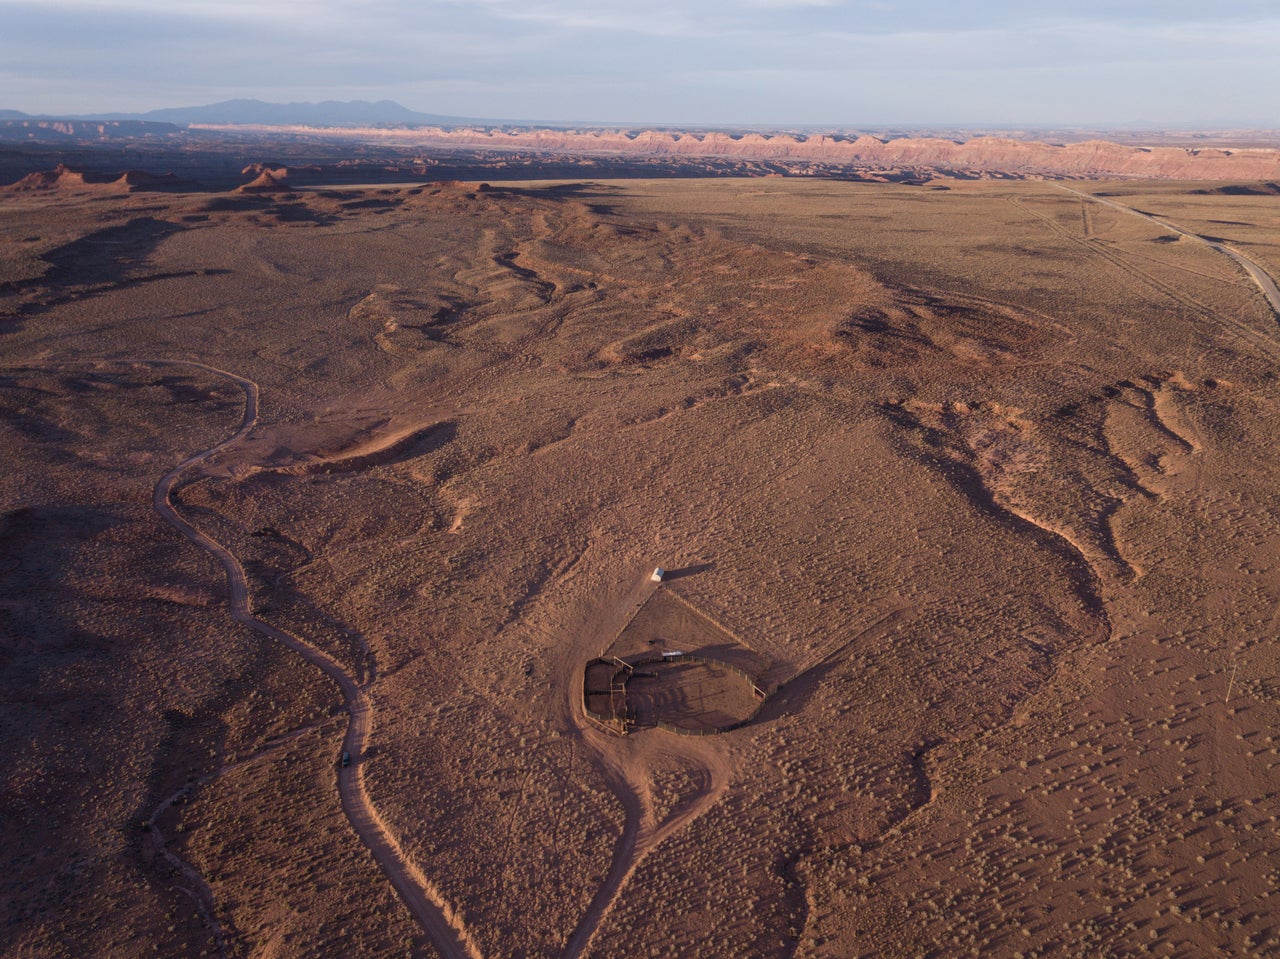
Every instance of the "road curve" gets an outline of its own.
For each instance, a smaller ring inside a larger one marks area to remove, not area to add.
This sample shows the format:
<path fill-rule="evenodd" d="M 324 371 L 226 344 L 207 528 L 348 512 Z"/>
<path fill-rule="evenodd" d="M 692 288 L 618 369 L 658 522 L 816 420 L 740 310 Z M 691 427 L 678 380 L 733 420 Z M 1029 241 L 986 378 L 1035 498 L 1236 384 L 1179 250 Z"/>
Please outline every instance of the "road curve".
<path fill-rule="evenodd" d="M 1270 275 L 1257 263 L 1235 249 L 1223 243 L 1207 242 L 1214 249 L 1227 255 L 1233 259 L 1245 269 L 1267 298 L 1278 319 L 1280 319 L 1280 289 Z"/>
<path fill-rule="evenodd" d="M 615 845 L 613 856 L 608 873 L 596 891 L 586 912 L 566 943 L 561 959 L 579 959 L 589 946 L 605 916 L 617 900 L 624 886 L 640 859 L 639 845 L 643 808 L 638 793 L 622 772 L 604 759 L 604 753 L 600 752 L 602 771 L 611 790 L 624 807 L 624 827 Z"/>
<path fill-rule="evenodd" d="M 611 789 L 623 805 L 625 813 L 624 828 L 616 843 L 609 871 L 593 897 L 588 909 L 567 942 L 561 959 L 580 959 L 590 947 L 602 923 L 619 899 L 626 885 L 644 858 L 666 840 L 681 831 L 720 800 L 729 787 L 731 767 L 724 757 L 706 744 L 684 744 L 680 757 L 697 763 L 703 774 L 701 787 L 688 796 L 660 823 L 648 822 L 638 789 L 628 778 L 624 769 L 609 760 L 601 746 L 603 740 L 597 740 L 595 744 L 605 778 Z M 597 738 L 605 735 L 592 731 Z"/>
<path fill-rule="evenodd" d="M 1073 189 L 1061 184 L 1053 184 L 1062 190 L 1091 201 L 1123 211 L 1198 242 L 1230 257 L 1242 267 L 1262 292 L 1276 316 L 1280 320 L 1280 290 L 1272 277 L 1260 265 L 1244 254 L 1223 242 L 1212 240 L 1159 218 L 1106 198 Z"/>
<path fill-rule="evenodd" d="M 342 747 L 352 756 L 351 766 L 338 768 L 338 787 L 344 811 L 356 832 L 444 959 L 482 959 L 482 955 L 452 908 L 405 855 L 373 805 L 365 787 L 361 759 L 372 728 L 372 708 L 366 691 L 326 653 L 253 615 L 244 568 L 231 552 L 180 516 L 172 501 L 172 492 L 185 471 L 241 440 L 257 423 L 259 386 L 253 381 L 230 372 L 193 361 L 144 359 L 131 361 L 149 366 L 179 366 L 203 371 L 233 381 L 245 394 L 245 410 L 239 430 L 219 443 L 182 461 L 160 479 L 154 490 L 153 505 L 160 517 L 193 543 L 210 553 L 221 563 L 227 579 L 230 614 L 234 620 L 287 647 L 320 670 L 338 686 L 350 718 Z"/>

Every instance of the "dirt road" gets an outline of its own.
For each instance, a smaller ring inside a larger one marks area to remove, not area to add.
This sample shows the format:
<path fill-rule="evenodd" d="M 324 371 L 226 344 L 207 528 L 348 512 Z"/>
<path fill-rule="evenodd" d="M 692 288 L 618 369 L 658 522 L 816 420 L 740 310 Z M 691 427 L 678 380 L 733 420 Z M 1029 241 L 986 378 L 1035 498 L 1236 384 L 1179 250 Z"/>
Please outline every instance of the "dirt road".
<path fill-rule="evenodd" d="M 651 772 L 644 760 L 631 753 L 622 739 L 591 722 L 581 710 L 582 663 L 594 655 L 603 655 L 638 611 L 660 586 L 645 575 L 613 605 L 602 605 L 581 630 L 582 644 L 567 644 L 555 667 L 570 695 L 563 700 L 565 722 L 576 731 L 584 747 L 624 810 L 623 830 L 616 841 L 609 871 L 596 890 L 585 914 L 568 939 L 561 959 L 578 959 L 587 953 L 602 924 L 618 900 L 637 867 L 647 855 L 717 803 L 729 787 L 733 767 L 720 749 L 710 742 L 689 739 L 669 744 L 668 750 L 701 771 L 699 788 L 689 794 L 661 821 L 655 821 L 643 798 Z"/>
<path fill-rule="evenodd" d="M 1274 312 L 1280 317 L 1280 289 L 1270 275 L 1265 272 L 1258 264 L 1233 248 L 1221 243 L 1209 243 L 1212 248 L 1229 256 L 1236 261 L 1246 270 L 1268 299 Z"/>
<path fill-rule="evenodd" d="M 625 809 L 624 828 L 616 844 L 609 872 L 597 890 L 584 916 L 566 944 L 562 959 L 580 959 L 590 946 L 604 919 L 618 900 L 627 883 L 645 857 L 669 838 L 679 833 L 695 819 L 714 806 L 728 789 L 732 770 L 726 757 L 709 743 L 690 741 L 673 749 L 682 759 L 698 766 L 702 775 L 700 787 L 682 800 L 660 823 L 648 815 L 641 797 L 641 785 L 632 781 L 631 776 L 649 776 L 649 771 L 640 764 L 630 769 L 611 755 L 607 734 L 594 730 L 584 730 L 589 741 L 594 741 L 599 759 L 598 765 L 611 789 Z"/>
<path fill-rule="evenodd" d="M 1258 264 L 1244 254 L 1220 241 L 1212 240 L 1171 223 L 1112 200 L 1069 188 L 1061 184 L 1054 184 L 1060 189 L 1090 201 L 1117 209 L 1146 220 L 1152 223 L 1203 244 L 1220 253 L 1227 255 L 1243 267 L 1250 277 L 1263 293 L 1274 313 L 1280 320 L 1280 290 L 1272 277 Z"/>
<path fill-rule="evenodd" d="M 407 858 L 373 805 L 366 790 L 360 761 L 372 729 L 372 708 L 367 692 L 326 653 L 252 615 L 246 574 L 235 555 L 184 519 L 172 504 L 172 491 L 187 470 L 239 441 L 257 424 L 259 387 L 255 382 L 227 371 L 191 361 L 145 359 L 136 361 L 149 366 L 177 366 L 204 371 L 235 382 L 245 394 L 245 408 L 240 428 L 227 439 L 182 461 L 164 476 L 155 487 L 153 502 L 156 513 L 185 537 L 214 556 L 223 567 L 227 581 L 231 618 L 288 648 L 319 669 L 338 686 L 350 718 L 342 747 L 352 756 L 351 766 L 338 768 L 338 787 L 344 812 L 360 838 L 442 956 L 448 959 L 479 959 L 482 955 L 447 902 Z"/>

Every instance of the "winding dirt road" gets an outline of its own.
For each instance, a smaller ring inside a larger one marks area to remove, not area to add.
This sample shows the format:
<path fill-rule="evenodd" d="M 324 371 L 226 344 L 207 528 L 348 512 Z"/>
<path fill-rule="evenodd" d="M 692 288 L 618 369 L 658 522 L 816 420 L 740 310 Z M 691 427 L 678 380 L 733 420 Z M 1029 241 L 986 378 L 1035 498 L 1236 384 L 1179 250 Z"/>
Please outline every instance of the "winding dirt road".
<path fill-rule="evenodd" d="M 1273 310 L 1280 319 L 1280 289 L 1269 274 L 1264 271 L 1257 263 L 1233 248 L 1223 243 L 1218 243 L 1204 240 L 1214 249 L 1229 256 L 1243 267 L 1262 291 L 1270 303 Z"/>
<path fill-rule="evenodd" d="M 1128 213 L 1205 245 L 1218 252 L 1229 256 L 1243 268 L 1265 296 L 1273 312 L 1280 320 L 1280 290 L 1272 277 L 1258 264 L 1244 254 L 1223 242 L 1211 239 L 1178 226 L 1170 222 L 1109 199 L 1069 188 L 1061 184 L 1055 184 L 1059 189 L 1091 201 Z"/>
<path fill-rule="evenodd" d="M 149 366 L 178 366 L 205 372 L 234 382 L 246 396 L 241 426 L 225 440 L 182 461 L 160 479 L 154 490 L 153 505 L 160 517 L 193 543 L 213 555 L 223 567 L 228 587 L 230 614 L 234 620 L 287 647 L 328 676 L 339 689 L 350 718 L 342 747 L 353 757 L 350 767 L 338 767 L 338 787 L 345 814 L 404 902 L 445 959 L 482 959 L 482 952 L 438 890 L 406 856 L 367 794 L 360 761 L 373 726 L 373 709 L 367 692 L 329 655 L 252 614 L 246 573 L 234 554 L 186 520 L 173 505 L 173 491 L 188 470 L 242 440 L 258 422 L 259 387 L 253 380 L 195 361 L 146 359 L 129 361 Z M 721 752 L 705 743 L 682 743 L 681 756 L 702 768 L 702 785 L 661 822 L 654 821 L 642 798 L 644 784 L 631 781 L 645 769 L 631 769 L 614 754 L 615 742 L 570 710 L 572 720 L 596 754 L 599 768 L 624 808 L 626 823 L 615 847 L 610 869 L 566 946 L 563 959 L 579 959 L 588 950 L 600 926 L 642 860 L 666 840 L 680 832 L 721 798 L 729 786 L 731 766 Z M 654 589 L 653 584 L 642 580 L 608 617 L 624 622 Z"/>
<path fill-rule="evenodd" d="M 342 747 L 351 755 L 351 766 L 338 768 L 338 787 L 343 809 L 352 825 L 401 898 L 445 959 L 481 959 L 481 953 L 448 903 L 404 853 L 368 796 L 360 762 L 373 725 L 372 706 L 366 691 L 337 662 L 322 651 L 252 615 L 247 580 L 242 566 L 232 553 L 183 518 L 173 505 L 172 492 L 186 471 L 239 441 L 257 424 L 259 386 L 250 379 L 194 361 L 145 359 L 130 361 L 149 366 L 176 366 L 203 371 L 232 381 L 245 393 L 245 408 L 240 428 L 227 439 L 182 461 L 160 479 L 154 490 L 153 505 L 160 517 L 196 545 L 213 555 L 222 564 L 227 580 L 231 618 L 290 649 L 328 676 L 338 686 L 350 718 Z"/>

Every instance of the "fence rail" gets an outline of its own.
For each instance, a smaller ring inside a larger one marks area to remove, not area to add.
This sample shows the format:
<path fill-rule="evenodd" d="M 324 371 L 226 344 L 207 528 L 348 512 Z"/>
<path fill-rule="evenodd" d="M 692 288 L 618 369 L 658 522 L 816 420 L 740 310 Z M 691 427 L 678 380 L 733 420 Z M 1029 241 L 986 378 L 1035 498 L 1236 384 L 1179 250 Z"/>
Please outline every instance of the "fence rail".
<path fill-rule="evenodd" d="M 626 704 L 626 685 L 638 667 L 663 663 L 684 662 L 704 663 L 724 669 L 737 675 L 745 681 L 759 701 L 749 715 L 728 725 L 693 728 L 661 720 L 655 721 L 656 728 L 679 735 L 690 736 L 706 736 L 726 733 L 746 726 L 754 720 L 766 703 L 772 691 L 762 687 L 754 676 L 740 667 L 716 658 L 686 653 L 646 656 L 628 663 L 616 657 L 598 657 L 591 660 L 584 666 L 582 693 L 583 712 L 590 718 L 614 731 L 625 735 L 634 725 L 634 718 Z M 615 671 L 610 675 L 610 689 L 588 688 L 587 677 L 593 666 L 605 666 Z M 623 704 L 621 712 L 613 707 L 609 713 L 603 713 L 591 708 L 588 701 L 590 696 L 609 696 L 612 708 L 615 694 L 621 689 Z"/>

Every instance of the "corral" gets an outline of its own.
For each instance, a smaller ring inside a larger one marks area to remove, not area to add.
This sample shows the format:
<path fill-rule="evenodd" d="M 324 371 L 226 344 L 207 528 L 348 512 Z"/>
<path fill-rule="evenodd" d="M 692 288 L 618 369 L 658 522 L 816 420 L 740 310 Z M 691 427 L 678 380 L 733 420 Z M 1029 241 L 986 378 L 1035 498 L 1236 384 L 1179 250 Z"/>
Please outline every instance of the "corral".
<path fill-rule="evenodd" d="M 664 585 L 652 592 L 601 656 L 586 663 L 583 676 L 583 706 L 587 716 L 621 733 L 652 727 L 684 735 L 708 735 L 740 727 L 754 717 L 768 695 L 760 680 L 767 664 L 758 654 Z"/>

